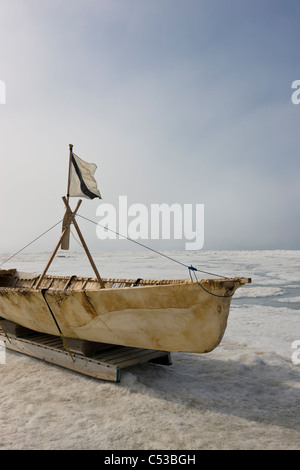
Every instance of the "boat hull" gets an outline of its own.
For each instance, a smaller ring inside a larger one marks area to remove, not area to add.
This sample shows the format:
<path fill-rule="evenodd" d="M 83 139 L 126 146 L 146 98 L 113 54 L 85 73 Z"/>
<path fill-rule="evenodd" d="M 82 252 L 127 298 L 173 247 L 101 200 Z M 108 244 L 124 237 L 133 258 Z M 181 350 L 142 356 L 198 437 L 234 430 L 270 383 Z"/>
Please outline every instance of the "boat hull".
<path fill-rule="evenodd" d="M 201 280 L 200 283 L 187 281 L 175 283 L 99 289 L 99 285 L 88 289 L 76 288 L 70 289 L 44 288 L 40 289 L 20 287 L 0 287 L 0 317 L 39 332 L 59 336 L 59 329 L 66 338 L 76 338 L 89 341 L 174 352 L 206 353 L 212 350 L 220 343 L 226 328 L 232 296 L 236 289 L 250 280 L 242 278 L 226 280 Z"/>

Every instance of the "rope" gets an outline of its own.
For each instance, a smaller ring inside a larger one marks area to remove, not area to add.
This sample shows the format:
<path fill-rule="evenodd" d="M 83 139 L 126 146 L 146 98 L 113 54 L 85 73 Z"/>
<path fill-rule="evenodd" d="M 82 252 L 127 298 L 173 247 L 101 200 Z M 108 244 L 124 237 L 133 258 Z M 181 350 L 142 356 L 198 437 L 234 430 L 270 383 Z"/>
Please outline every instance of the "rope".
<path fill-rule="evenodd" d="M 11 256 L 0 264 L 0 267 L 7 262 L 13 258 L 18 254 L 21 252 L 36 241 L 40 238 L 58 225 L 62 223 L 62 220 L 61 220 L 54 225 L 48 229 L 25 246 Z"/>
<path fill-rule="evenodd" d="M 70 232 L 73 238 L 81 247 L 82 249 L 83 247 L 83 246 L 80 242 L 75 236 L 72 230 L 70 230 Z"/>
<path fill-rule="evenodd" d="M 77 213 L 78 216 L 96 225 L 100 226 L 106 230 L 111 232 L 138 245 L 170 260 L 178 264 L 183 266 L 188 269 L 192 269 L 193 271 L 197 271 L 205 274 L 212 275 L 218 277 L 224 277 L 222 278 L 228 279 L 228 278 L 219 274 L 217 274 L 197 269 L 197 268 L 190 266 L 189 266 L 182 262 L 171 257 L 152 248 L 128 237 L 119 233 L 92 220 Z"/>
<path fill-rule="evenodd" d="M 209 291 L 202 286 L 197 277 L 195 271 L 199 271 L 191 265 L 192 266 L 188 267 L 191 280 L 192 282 L 192 277 L 191 272 L 192 272 L 198 285 L 206 292 L 211 295 L 216 297 L 223 298 L 231 297 L 235 294 L 234 293 L 227 295 L 221 295 L 215 294 Z"/>
<path fill-rule="evenodd" d="M 196 275 L 196 271 L 206 274 L 211 275 L 218 277 L 223 277 L 224 279 L 228 279 L 228 277 L 198 269 L 191 265 L 189 266 L 182 262 L 172 257 L 158 251 L 150 247 L 130 238 L 108 228 L 90 219 L 79 214 L 76 214 L 81 218 L 94 224 L 100 226 L 106 230 L 111 232 L 148 250 L 153 252 L 174 262 L 188 269 L 191 280 L 192 280 L 192 272 L 197 283 L 204 291 L 213 296 L 222 298 L 231 297 L 233 296 L 233 294 L 225 295 L 218 295 L 208 291 L 202 286 L 198 279 Z M 62 220 L 61 220 L 55 224 L 22 248 L 0 264 L 0 267 L 21 252 L 40 238 L 58 225 L 62 223 Z M 80 242 L 75 239 L 78 243 Z M 73 234 L 71 235 L 75 238 Z"/>
<path fill-rule="evenodd" d="M 48 289 L 49 288 L 43 288 L 45 289 L 41 289 L 41 292 L 49 311 L 55 323 L 64 346 L 71 358 L 74 363 L 75 361 L 69 348 L 65 338 L 61 330 L 53 312 L 46 298 L 46 293 Z"/>
<path fill-rule="evenodd" d="M 175 259 L 156 250 L 148 246 L 134 240 L 129 237 L 125 236 L 94 221 L 77 213 L 78 216 L 96 225 L 100 226 L 106 230 L 111 232 L 126 239 L 143 247 L 144 248 L 156 253 L 157 254 L 166 258 L 183 266 L 189 270 L 190 277 L 192 281 L 191 271 L 192 272 L 198 285 L 207 293 L 211 295 L 216 297 L 223 298 L 231 297 L 235 294 L 221 295 L 215 294 L 209 291 L 202 286 L 197 277 L 195 271 L 219 277 L 223 277 L 224 279 L 228 279 L 228 277 L 222 276 L 218 274 L 213 273 L 197 269 L 191 265 L 189 266 L 182 262 Z"/>

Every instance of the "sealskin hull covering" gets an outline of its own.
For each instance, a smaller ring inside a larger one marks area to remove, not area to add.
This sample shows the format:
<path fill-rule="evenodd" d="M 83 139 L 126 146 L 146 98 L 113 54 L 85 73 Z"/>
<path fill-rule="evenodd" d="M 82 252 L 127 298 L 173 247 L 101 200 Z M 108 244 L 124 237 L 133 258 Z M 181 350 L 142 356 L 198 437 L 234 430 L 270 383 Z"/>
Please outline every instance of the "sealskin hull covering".
<path fill-rule="evenodd" d="M 75 338 L 88 341 L 175 352 L 205 353 L 211 351 L 220 343 L 226 328 L 232 296 L 237 288 L 251 281 L 247 278 L 217 279 L 208 279 L 196 281 L 183 280 L 171 281 L 158 280 L 154 281 L 111 279 L 103 279 L 105 287 L 101 288 L 96 278 L 56 276 L 45 276 L 39 288 L 35 288 L 39 275 L 26 274 L 14 270 L 0 271 L 0 317 L 35 331 L 60 336 L 59 328 L 65 338 Z"/>

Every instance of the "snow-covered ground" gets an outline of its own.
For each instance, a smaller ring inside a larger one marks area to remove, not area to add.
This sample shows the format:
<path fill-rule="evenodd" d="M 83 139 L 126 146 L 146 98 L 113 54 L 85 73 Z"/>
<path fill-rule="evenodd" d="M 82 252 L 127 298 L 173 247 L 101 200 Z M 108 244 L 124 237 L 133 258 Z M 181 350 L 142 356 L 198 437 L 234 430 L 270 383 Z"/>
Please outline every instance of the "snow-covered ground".
<path fill-rule="evenodd" d="M 121 382 L 117 384 L 94 379 L 6 350 L 6 364 L 0 364 L 0 449 L 151 449 L 177 449 L 181 450 L 212 449 L 298 449 L 300 445 L 300 350 L 300 251 L 232 251 L 206 252 L 170 252 L 167 254 L 188 265 L 192 264 L 198 268 L 225 276 L 244 276 L 252 278 L 252 283 L 238 290 L 232 301 L 228 325 L 221 346 L 206 355 L 172 353 L 171 367 L 148 364 L 135 366 L 122 371 Z M 102 277 L 157 278 L 187 278 L 189 273 L 183 267 L 153 253 L 137 252 L 133 253 L 99 253 L 93 255 Z M 49 272 L 61 274 L 93 275 L 84 254 L 67 253 L 56 258 Z M 42 272 L 49 255 L 26 253 L 18 256 L 6 263 L 3 268 L 15 267 L 21 271 Z M 8 258 L 9 254 L 2 254 L 0 262 Z"/>

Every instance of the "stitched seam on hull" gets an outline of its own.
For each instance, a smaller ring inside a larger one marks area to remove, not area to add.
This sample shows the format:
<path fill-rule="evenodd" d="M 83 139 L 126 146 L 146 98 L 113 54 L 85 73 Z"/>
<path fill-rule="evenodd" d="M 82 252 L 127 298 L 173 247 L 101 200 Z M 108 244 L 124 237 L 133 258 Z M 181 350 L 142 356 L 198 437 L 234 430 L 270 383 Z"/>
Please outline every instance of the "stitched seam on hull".
<path fill-rule="evenodd" d="M 69 324 L 70 327 L 73 328 L 79 329 L 88 326 L 92 321 L 96 319 L 101 321 L 105 327 L 108 331 L 110 333 L 116 338 L 119 340 L 120 340 L 119 336 L 114 332 L 110 329 L 106 323 L 97 312 L 90 298 L 86 292 L 85 290 L 84 293 L 86 299 L 95 313 L 95 317 L 90 319 L 89 321 L 84 324 L 84 326 L 79 327 L 73 326 Z"/>

